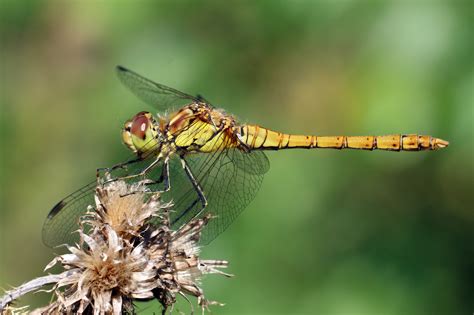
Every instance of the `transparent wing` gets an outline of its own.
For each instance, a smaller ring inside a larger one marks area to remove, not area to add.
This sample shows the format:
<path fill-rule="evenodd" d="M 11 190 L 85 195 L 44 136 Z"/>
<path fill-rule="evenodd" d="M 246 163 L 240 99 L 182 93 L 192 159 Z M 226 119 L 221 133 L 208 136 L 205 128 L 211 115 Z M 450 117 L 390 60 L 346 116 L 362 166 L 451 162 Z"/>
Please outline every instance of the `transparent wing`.
<path fill-rule="evenodd" d="M 164 201 L 173 201 L 174 205 L 171 215 L 172 227 L 176 229 L 193 218 L 202 216 L 210 212 L 215 216 L 202 232 L 201 243 L 208 244 L 228 227 L 255 197 L 261 185 L 264 174 L 269 169 L 269 162 L 265 154 L 260 151 L 244 152 L 237 149 L 226 149 L 210 154 L 195 154 L 189 155 L 185 158 L 199 184 L 203 190 L 209 204 L 203 211 L 199 197 L 190 180 L 184 171 L 179 157 L 175 156 L 170 161 L 170 176 L 171 190 L 163 195 Z M 63 244 L 72 244 L 79 240 L 79 235 L 73 232 L 79 228 L 78 223 L 81 216 L 85 214 L 89 205 L 95 206 L 94 195 L 97 181 L 93 181 L 63 199 L 52 208 L 43 226 L 43 242 L 51 248 Z M 137 174 L 150 163 L 150 159 L 132 164 L 124 170 L 120 169 L 113 174 L 114 177 L 120 177 L 129 174 Z M 148 178 L 156 180 L 160 177 L 162 170 L 161 164 L 147 174 Z M 163 189 L 163 182 L 149 187 L 153 190 L 159 190 Z"/>
<path fill-rule="evenodd" d="M 93 181 L 74 192 L 57 203 L 50 211 L 43 225 L 42 235 L 44 244 L 50 247 L 54 247 L 63 244 L 72 244 L 79 240 L 79 235 L 73 232 L 79 229 L 79 218 L 86 213 L 88 205 L 94 205 L 94 193 L 96 185 L 96 181 Z"/>
<path fill-rule="evenodd" d="M 262 175 L 266 173 L 269 169 L 270 165 L 267 157 L 264 152 L 260 151 L 252 151 L 247 153 L 239 150 L 235 150 L 239 152 L 231 152 L 232 162 L 240 169 L 249 174 L 256 175 Z"/>
<path fill-rule="evenodd" d="M 186 105 L 190 103 L 204 101 L 203 97 L 195 97 L 172 88 L 154 82 L 136 73 L 121 66 L 117 66 L 117 74 L 121 82 L 133 92 L 138 97 L 145 102 L 161 110 L 165 109 L 169 107 Z"/>
<path fill-rule="evenodd" d="M 211 154 L 191 154 L 185 157 L 197 181 L 201 187 L 208 202 L 208 206 L 203 210 L 199 197 L 190 180 L 184 172 L 178 159 L 172 160 L 170 173 L 171 187 L 169 198 L 173 200 L 174 206 L 174 211 L 171 215 L 172 228 L 176 228 L 196 217 L 201 217 L 209 212 L 216 217 L 211 220 L 203 231 L 201 237 L 201 244 L 208 244 L 228 227 L 255 197 L 262 183 L 264 174 L 269 169 L 269 162 L 265 154 L 260 151 L 244 152 L 238 149 L 225 149 Z"/>
<path fill-rule="evenodd" d="M 72 244 L 79 241 L 79 233 L 73 233 L 79 229 L 79 218 L 86 213 L 88 205 L 95 206 L 94 196 L 97 183 L 98 181 L 94 180 L 66 197 L 56 204 L 50 211 L 43 225 L 42 235 L 43 243 L 49 247 L 53 247 L 64 244 Z M 152 160 L 151 155 L 144 160 L 135 162 L 129 165 L 125 168 L 120 168 L 113 171 L 111 175 L 115 178 L 125 176 L 129 174 L 136 174 L 143 170 Z M 155 177 L 156 173 L 154 171 L 149 175 Z"/>

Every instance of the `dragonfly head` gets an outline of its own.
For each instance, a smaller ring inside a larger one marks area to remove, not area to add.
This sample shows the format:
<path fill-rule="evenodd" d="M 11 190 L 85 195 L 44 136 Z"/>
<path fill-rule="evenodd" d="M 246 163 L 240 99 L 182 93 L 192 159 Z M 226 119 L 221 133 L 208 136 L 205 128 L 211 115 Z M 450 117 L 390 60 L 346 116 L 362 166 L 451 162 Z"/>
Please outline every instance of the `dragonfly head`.
<path fill-rule="evenodd" d="M 161 142 L 159 137 L 160 133 L 156 122 L 151 113 L 147 112 L 140 112 L 131 119 L 125 122 L 122 132 L 122 140 L 127 147 L 140 156 L 145 153 L 156 150 Z"/>

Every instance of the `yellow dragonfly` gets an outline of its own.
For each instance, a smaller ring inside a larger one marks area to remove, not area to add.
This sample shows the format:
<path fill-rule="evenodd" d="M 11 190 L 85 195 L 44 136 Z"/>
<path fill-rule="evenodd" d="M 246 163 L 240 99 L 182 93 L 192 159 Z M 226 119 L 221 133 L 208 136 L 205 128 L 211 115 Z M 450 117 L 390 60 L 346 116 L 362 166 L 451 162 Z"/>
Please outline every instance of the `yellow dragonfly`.
<path fill-rule="evenodd" d="M 128 148 L 134 152 L 134 158 L 106 170 L 107 177 L 133 179 L 148 179 L 150 191 L 163 191 L 174 204 L 174 211 L 171 216 L 172 225 L 177 227 L 196 217 L 211 213 L 215 216 L 203 232 L 201 242 L 205 244 L 211 241 L 228 227 L 255 196 L 269 167 L 269 162 L 264 151 L 301 148 L 308 149 L 345 149 L 405 151 L 437 150 L 448 146 L 449 142 L 431 136 L 411 134 L 407 135 L 361 136 L 325 136 L 288 134 L 271 130 L 257 125 L 240 124 L 232 115 L 214 107 L 201 96 L 193 96 L 154 82 L 118 65 L 117 71 L 120 81 L 142 100 L 160 110 L 179 107 L 177 111 L 170 114 L 156 117 L 148 112 L 140 112 L 126 122 L 122 131 L 122 139 Z M 52 208 L 43 226 L 43 240 L 46 245 L 51 246 L 73 242 L 75 235 L 70 233 L 77 229 L 78 218 L 86 212 L 87 206 L 92 204 L 96 180 L 66 197 Z"/>

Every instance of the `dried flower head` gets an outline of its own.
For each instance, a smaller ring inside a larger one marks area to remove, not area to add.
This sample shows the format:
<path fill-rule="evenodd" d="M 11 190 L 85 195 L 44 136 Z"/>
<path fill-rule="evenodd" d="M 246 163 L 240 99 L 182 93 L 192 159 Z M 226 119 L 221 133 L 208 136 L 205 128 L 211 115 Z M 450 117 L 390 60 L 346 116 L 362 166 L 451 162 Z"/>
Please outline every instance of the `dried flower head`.
<path fill-rule="evenodd" d="M 107 185 L 107 188 L 98 186 L 95 197 L 96 208 L 88 212 L 92 216 L 92 220 L 88 221 L 97 231 L 102 226 L 108 225 L 121 236 L 128 239 L 139 236 L 141 230 L 147 227 L 147 225 L 153 217 L 157 217 L 165 215 L 171 206 L 170 204 L 162 204 L 159 193 L 152 194 L 150 198 L 146 201 L 146 196 L 150 196 L 146 189 L 145 182 L 141 182 L 132 185 L 128 185 L 123 181 L 114 181 Z"/>
<path fill-rule="evenodd" d="M 37 311 L 43 314 L 58 313 L 69 313 L 120 314 L 125 311 L 133 313 L 133 301 L 157 298 L 165 309 L 174 304 L 177 294 L 195 296 L 203 309 L 209 305 L 218 303 L 206 300 L 199 285 L 202 274 L 215 273 L 229 276 L 218 269 L 227 267 L 227 261 L 209 260 L 200 260 L 198 243 L 201 231 L 212 217 L 208 216 L 193 220 L 173 232 L 170 228 L 169 213 L 171 204 L 162 204 L 159 193 L 148 193 L 143 183 L 130 185 L 120 180 L 105 185 L 99 185 L 96 190 L 95 207 L 90 207 L 88 213 L 83 217 L 79 231 L 81 242 L 73 246 L 68 246 L 68 253 L 57 257 L 45 268 L 48 269 L 58 263 L 66 270 L 55 284 L 54 291 L 56 299 L 52 304 Z"/>

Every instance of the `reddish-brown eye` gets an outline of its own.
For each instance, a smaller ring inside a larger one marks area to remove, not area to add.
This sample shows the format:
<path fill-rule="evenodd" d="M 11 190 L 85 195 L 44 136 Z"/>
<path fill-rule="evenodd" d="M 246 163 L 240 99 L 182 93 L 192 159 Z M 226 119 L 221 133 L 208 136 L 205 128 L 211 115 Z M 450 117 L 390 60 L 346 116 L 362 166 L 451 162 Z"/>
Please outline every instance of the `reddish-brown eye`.
<path fill-rule="evenodd" d="M 149 126 L 150 122 L 149 118 L 147 117 L 146 112 L 143 112 L 136 114 L 132 121 L 131 128 L 131 133 L 136 136 L 144 140 L 146 137 L 146 132 Z"/>

